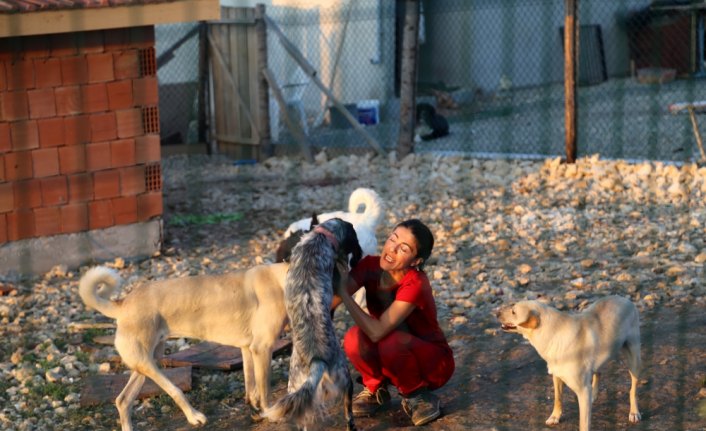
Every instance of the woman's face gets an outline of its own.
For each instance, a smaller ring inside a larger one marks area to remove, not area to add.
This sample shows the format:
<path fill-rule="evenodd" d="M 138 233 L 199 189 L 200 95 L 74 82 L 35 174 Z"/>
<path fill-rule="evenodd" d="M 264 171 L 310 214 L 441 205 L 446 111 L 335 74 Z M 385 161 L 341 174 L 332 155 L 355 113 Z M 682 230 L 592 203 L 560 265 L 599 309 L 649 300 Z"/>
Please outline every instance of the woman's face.
<path fill-rule="evenodd" d="M 384 244 L 380 260 L 380 265 L 383 270 L 390 272 L 405 270 L 420 263 L 421 259 L 416 257 L 418 252 L 418 244 L 415 237 L 408 228 L 399 226 L 393 231 Z"/>

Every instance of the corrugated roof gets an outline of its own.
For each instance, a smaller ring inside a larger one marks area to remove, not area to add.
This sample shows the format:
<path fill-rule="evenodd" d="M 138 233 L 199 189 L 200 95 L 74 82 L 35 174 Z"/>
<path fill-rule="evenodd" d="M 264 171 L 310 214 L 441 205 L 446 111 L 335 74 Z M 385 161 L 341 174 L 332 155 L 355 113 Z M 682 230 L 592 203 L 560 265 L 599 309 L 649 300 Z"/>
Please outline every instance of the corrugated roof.
<path fill-rule="evenodd" d="M 43 11 L 68 10 L 72 9 L 105 8 L 124 6 L 130 6 L 150 4 L 167 3 L 176 0 L 0 0 L 0 13 L 23 13 Z"/>

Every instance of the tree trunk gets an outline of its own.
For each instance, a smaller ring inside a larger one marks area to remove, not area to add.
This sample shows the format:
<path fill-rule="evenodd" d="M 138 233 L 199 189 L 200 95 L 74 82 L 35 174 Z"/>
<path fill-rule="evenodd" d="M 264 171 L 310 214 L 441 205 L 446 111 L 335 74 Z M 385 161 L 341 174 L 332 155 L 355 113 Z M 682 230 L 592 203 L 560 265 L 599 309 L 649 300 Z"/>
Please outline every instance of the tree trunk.
<path fill-rule="evenodd" d="M 400 123 L 397 150 L 397 155 L 400 160 L 413 151 L 414 139 L 414 131 L 416 123 L 415 112 L 416 87 L 418 48 L 419 6 L 419 0 L 405 0 L 405 17 L 401 58 L 400 95 Z"/>

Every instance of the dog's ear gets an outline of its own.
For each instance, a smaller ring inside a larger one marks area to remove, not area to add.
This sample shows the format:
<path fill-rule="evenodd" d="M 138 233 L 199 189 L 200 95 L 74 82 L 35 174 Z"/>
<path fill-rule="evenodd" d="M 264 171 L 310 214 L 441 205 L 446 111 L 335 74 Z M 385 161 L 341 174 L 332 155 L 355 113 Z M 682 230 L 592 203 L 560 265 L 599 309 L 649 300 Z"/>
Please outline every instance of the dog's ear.
<path fill-rule="evenodd" d="M 527 329 L 536 329 L 540 324 L 540 320 L 539 313 L 531 309 L 528 313 L 527 319 L 522 323 L 521 323 L 517 326 L 520 326 Z"/>

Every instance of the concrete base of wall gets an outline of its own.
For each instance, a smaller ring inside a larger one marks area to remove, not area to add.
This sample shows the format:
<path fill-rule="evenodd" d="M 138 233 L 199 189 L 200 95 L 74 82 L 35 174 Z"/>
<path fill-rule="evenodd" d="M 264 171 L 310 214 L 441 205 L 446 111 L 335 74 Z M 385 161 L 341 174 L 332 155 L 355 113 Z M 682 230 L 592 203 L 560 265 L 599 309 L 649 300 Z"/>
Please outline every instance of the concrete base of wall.
<path fill-rule="evenodd" d="M 0 276 L 11 279 L 44 274 L 57 265 L 65 265 L 70 270 L 87 263 L 113 260 L 119 257 L 128 260 L 150 257 L 161 248 L 162 240 L 162 221 L 158 219 L 147 222 L 116 226 L 106 229 L 10 242 L 0 245 Z"/>

